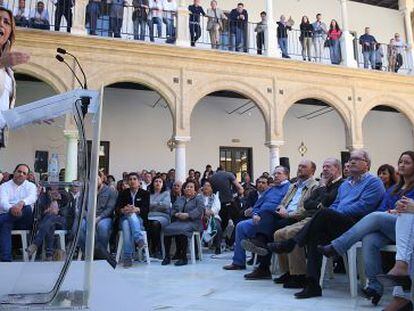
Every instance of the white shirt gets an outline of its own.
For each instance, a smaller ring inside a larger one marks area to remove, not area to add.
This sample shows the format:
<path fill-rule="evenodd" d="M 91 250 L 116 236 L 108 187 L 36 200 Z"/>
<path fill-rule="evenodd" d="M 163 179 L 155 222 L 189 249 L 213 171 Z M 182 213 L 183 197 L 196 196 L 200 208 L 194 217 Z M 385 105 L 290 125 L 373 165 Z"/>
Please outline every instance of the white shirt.
<path fill-rule="evenodd" d="M 31 13 L 31 18 L 33 18 L 43 20 L 49 21 L 49 15 L 47 10 L 45 9 L 44 9 L 41 14 L 37 9 L 34 9 Z"/>
<path fill-rule="evenodd" d="M 150 17 L 157 17 L 162 18 L 163 16 L 163 7 L 162 0 L 159 0 L 155 2 L 154 0 L 150 0 L 149 3 L 150 13 Z M 159 9 L 157 10 L 151 10 L 153 9 Z"/>
<path fill-rule="evenodd" d="M 4 68 L 2 68 L 1 70 L 5 71 L 4 77 L 5 75 L 4 86 L 4 90 L 0 97 L 0 129 L 4 128 L 6 124 L 4 119 L 1 115 L 1 112 L 4 111 L 9 110 L 10 106 L 10 97 L 13 91 L 13 83 L 11 77 L 9 76 Z"/>
<path fill-rule="evenodd" d="M 23 16 L 28 19 L 30 15 L 30 10 L 27 8 L 22 9 L 23 11 L 23 12 L 17 7 L 13 9 L 13 14 L 16 18 L 16 16 Z"/>
<path fill-rule="evenodd" d="M 7 213 L 12 206 L 21 201 L 23 201 L 25 206 L 32 205 L 36 202 L 37 198 L 37 190 L 36 185 L 26 180 L 19 186 L 15 184 L 13 180 L 10 180 L 0 186 L 0 213 Z"/>
<path fill-rule="evenodd" d="M 176 12 L 177 10 L 177 5 L 175 0 L 173 0 L 170 2 L 169 2 L 166 0 L 164 0 L 163 4 L 164 16 L 166 18 L 172 19 L 173 17 L 172 12 Z"/>

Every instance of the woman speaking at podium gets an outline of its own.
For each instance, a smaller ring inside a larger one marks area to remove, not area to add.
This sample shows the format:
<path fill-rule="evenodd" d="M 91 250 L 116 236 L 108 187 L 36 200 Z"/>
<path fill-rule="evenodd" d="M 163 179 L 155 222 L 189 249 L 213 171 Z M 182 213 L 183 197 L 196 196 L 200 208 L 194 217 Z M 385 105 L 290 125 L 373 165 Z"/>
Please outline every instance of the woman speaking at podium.
<path fill-rule="evenodd" d="M 16 91 L 14 75 L 11 67 L 28 62 L 29 58 L 29 54 L 22 52 L 12 52 L 11 50 L 15 40 L 15 23 L 13 15 L 11 11 L 2 7 L 0 7 L 0 129 L 2 133 L 5 126 L 5 123 L 1 113 L 3 111 L 13 108 L 15 103 Z M 1 132 L 0 143 L 0 147 L 4 147 L 4 136 Z"/>

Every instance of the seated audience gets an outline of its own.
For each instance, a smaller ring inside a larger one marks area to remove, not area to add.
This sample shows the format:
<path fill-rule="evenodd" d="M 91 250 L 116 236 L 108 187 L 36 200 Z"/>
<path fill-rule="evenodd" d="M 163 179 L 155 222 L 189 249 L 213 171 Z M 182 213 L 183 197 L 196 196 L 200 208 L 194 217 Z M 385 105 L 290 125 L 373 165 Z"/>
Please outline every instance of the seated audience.
<path fill-rule="evenodd" d="M 45 9 L 45 5 L 42 1 L 38 1 L 36 5 L 36 8 L 32 14 L 30 19 L 29 26 L 31 28 L 41 29 L 46 30 L 50 30 L 49 17 L 49 15 L 47 9 Z"/>
<path fill-rule="evenodd" d="M 0 261 L 7 262 L 13 261 L 11 253 L 12 243 L 11 233 L 12 229 L 23 230 L 30 230 L 33 222 L 33 205 L 37 199 L 37 189 L 35 185 L 27 180 L 27 177 L 30 172 L 30 167 L 26 164 L 18 164 L 14 170 L 12 180 L 3 183 L 0 187 Z"/>
<path fill-rule="evenodd" d="M 170 198 L 171 204 L 174 204 L 177 199 L 182 196 L 182 182 L 180 181 L 175 181 L 173 184 L 172 188 L 170 192 Z"/>
<path fill-rule="evenodd" d="M 183 186 L 185 194 L 177 199 L 172 208 L 172 223 L 165 227 L 164 232 L 165 257 L 161 265 L 167 265 L 171 263 L 170 252 L 172 238 L 175 237 L 176 249 L 179 260 L 175 262 L 176 267 L 188 264 L 187 254 L 188 239 L 192 237 L 193 232 L 201 230 L 201 220 L 204 210 L 204 205 L 201 196 L 197 196 L 197 184 L 193 181 L 188 181 Z"/>
<path fill-rule="evenodd" d="M 132 267 L 134 250 L 143 248 L 145 245 L 143 234 L 144 226 L 148 221 L 149 206 L 150 198 L 149 192 L 141 188 L 141 184 L 137 173 L 133 172 L 128 175 L 129 188 L 119 193 L 116 205 L 116 212 L 119 219 L 119 224 L 123 234 L 123 264 L 124 268 Z"/>
<path fill-rule="evenodd" d="M 46 191 L 40 194 L 38 207 L 39 206 L 41 217 L 37 232 L 34 237 L 33 242 L 26 250 L 30 259 L 42 245 L 45 240 L 46 261 L 52 261 L 55 249 L 54 246 L 54 233 L 56 229 L 59 230 L 70 229 L 67 225 L 67 220 L 65 216 L 69 215 L 69 209 L 71 209 L 69 193 L 62 189 L 60 191 L 58 187 L 47 188 Z"/>
<path fill-rule="evenodd" d="M 252 219 L 245 220 L 238 223 L 236 227 L 234 254 L 232 263 L 223 267 L 226 270 L 242 270 L 246 268 L 246 254 L 242 247 L 241 243 L 244 239 L 254 237 L 259 233 L 266 235 L 273 235 L 275 223 L 277 223 L 279 219 L 275 212 L 275 206 L 278 206 L 282 201 L 288 191 L 290 184 L 288 180 L 289 172 L 285 167 L 280 166 L 275 169 L 275 185 L 264 192 L 257 201 L 253 208 Z M 259 178 L 260 186 L 267 187 L 267 179 L 263 177 Z"/>
<path fill-rule="evenodd" d="M 256 184 L 253 189 L 249 191 L 248 190 L 247 195 L 245 191 L 244 196 L 242 202 L 242 213 L 241 217 L 245 219 L 248 219 L 252 217 L 253 213 L 253 208 L 257 201 L 268 188 L 269 186 L 268 182 L 268 178 L 262 177 L 256 180 Z"/>
<path fill-rule="evenodd" d="M 321 249 L 322 253 L 328 257 L 332 257 L 345 256 L 348 249 L 357 242 L 361 240 L 363 245 L 362 249 L 364 261 L 365 271 L 368 281 L 368 286 L 362 290 L 363 295 L 371 300 L 374 305 L 377 305 L 383 294 L 383 287 L 376 276 L 382 273 L 381 249 L 388 244 L 395 243 L 395 225 L 398 217 L 396 213 L 389 213 L 389 211 L 395 211 L 396 204 L 400 202 L 404 196 L 414 200 L 414 185 L 412 182 L 414 179 L 414 152 L 406 151 L 400 157 L 398 163 L 398 170 L 400 177 L 398 184 L 392 186 L 387 191 L 377 212 L 369 214 L 363 218 L 346 232 Z"/>
<path fill-rule="evenodd" d="M 377 174 L 383 183 L 386 190 L 387 190 L 393 186 L 397 183 L 397 178 L 396 174 L 395 169 L 392 165 L 386 164 L 384 164 L 379 167 L 377 171 Z"/>
<path fill-rule="evenodd" d="M 154 256 L 158 258 L 162 258 L 161 251 L 161 233 L 164 228 L 170 223 L 170 215 L 171 203 L 170 192 L 166 190 L 166 186 L 164 182 L 161 177 L 155 177 L 152 182 L 149 188 L 150 196 L 150 201 L 148 219 L 148 226 L 150 245 L 150 253 Z"/>
<path fill-rule="evenodd" d="M 214 221 L 214 228 L 216 232 L 213 238 L 213 244 L 215 248 L 215 254 L 220 254 L 221 252 L 222 231 L 221 226 L 221 219 L 219 215 L 220 209 L 221 207 L 220 200 L 217 193 L 215 195 L 210 182 L 206 181 L 202 189 L 202 197 L 204 205 L 205 210 L 204 211 L 204 219 L 205 223 L 209 224 Z"/>

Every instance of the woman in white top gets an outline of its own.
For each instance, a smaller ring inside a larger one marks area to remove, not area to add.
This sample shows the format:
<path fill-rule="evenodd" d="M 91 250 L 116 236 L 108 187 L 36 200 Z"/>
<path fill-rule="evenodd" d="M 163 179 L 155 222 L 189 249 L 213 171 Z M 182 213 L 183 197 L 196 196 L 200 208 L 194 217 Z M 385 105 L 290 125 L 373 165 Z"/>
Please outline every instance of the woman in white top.
<path fill-rule="evenodd" d="M 217 232 L 213 240 L 213 244 L 215 247 L 215 254 L 221 254 L 221 242 L 222 238 L 221 221 L 219 214 L 221 207 L 220 198 L 219 200 L 218 193 L 214 194 L 210 181 L 206 181 L 203 186 L 202 191 L 202 196 L 205 208 L 204 216 L 206 223 L 213 217 L 216 224 L 215 228 Z"/>
<path fill-rule="evenodd" d="M 15 84 L 14 75 L 11 67 L 28 62 L 29 58 L 28 54 L 21 52 L 11 52 L 11 49 L 15 41 L 15 21 L 12 12 L 6 8 L 0 7 L 0 131 L 5 127 L 5 123 L 1 113 L 3 111 L 13 108 L 15 103 Z M 4 140 L 0 143 L 4 146 Z"/>

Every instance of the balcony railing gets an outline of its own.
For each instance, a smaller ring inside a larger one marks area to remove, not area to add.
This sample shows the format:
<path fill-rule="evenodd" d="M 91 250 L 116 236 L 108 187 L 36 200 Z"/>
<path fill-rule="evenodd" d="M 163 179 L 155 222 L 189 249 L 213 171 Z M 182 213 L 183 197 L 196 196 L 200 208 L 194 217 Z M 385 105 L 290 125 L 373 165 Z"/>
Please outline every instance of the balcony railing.
<path fill-rule="evenodd" d="M 120 7 L 122 19 L 120 24 L 116 19 L 111 19 L 111 5 L 104 2 L 94 2 L 90 1 L 86 9 L 86 29 L 88 34 L 106 37 L 118 37 L 129 40 L 138 40 L 151 41 L 157 43 L 175 44 L 177 19 L 176 12 L 166 11 L 159 13 L 159 17 L 151 17 L 151 13 L 146 22 L 133 21 L 135 7 L 129 4 Z M 220 42 L 217 46 L 211 45 L 210 34 L 207 29 L 208 17 L 200 16 L 200 21 L 198 25 L 189 27 L 200 27 L 199 37 L 194 45 L 198 48 L 207 49 L 216 48 L 222 50 L 233 51 L 252 54 L 265 54 L 266 51 L 264 45 L 260 51 L 257 45 L 257 23 L 249 22 L 239 28 L 243 29 L 243 43 L 236 47 L 236 34 L 229 29 L 235 29 L 229 24 L 229 20 L 224 20 L 220 32 Z M 67 31 L 67 21 L 61 9 L 55 3 L 59 0 L 47 0 L 43 1 L 48 14 L 48 23 L 41 27 L 32 24 L 31 19 L 36 9 L 37 0 L 25 0 L 25 15 L 27 15 L 27 23 L 23 24 L 19 22 L 19 26 L 38 28 L 46 30 L 52 30 Z M 300 39 L 300 30 L 292 29 L 288 34 L 288 54 L 291 59 L 302 60 L 302 45 Z M 413 63 L 409 48 L 400 48 L 398 58 L 402 63 L 398 72 L 404 74 L 412 73 Z M 354 32 L 354 55 L 359 67 L 364 68 L 364 59 L 361 46 L 357 41 L 358 36 Z M 377 70 L 390 71 L 388 44 L 381 43 L 380 48 L 383 54 L 382 63 Z M 17 15 L 18 0 L 6 0 L 3 5 L 9 8 Z M 321 63 L 331 64 L 329 48 L 324 48 L 322 52 Z M 62 16 L 60 25 L 55 27 L 57 13 Z M 316 61 L 313 44 L 311 48 L 311 61 Z M 77 7 L 73 6 L 70 10 L 74 11 Z M 61 3 L 72 0 L 60 1 Z M 264 41 L 264 34 L 261 35 Z"/>

